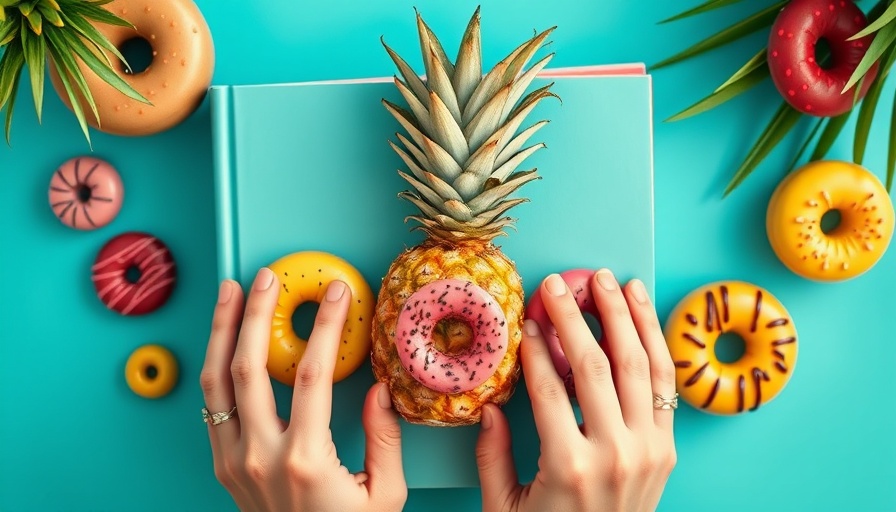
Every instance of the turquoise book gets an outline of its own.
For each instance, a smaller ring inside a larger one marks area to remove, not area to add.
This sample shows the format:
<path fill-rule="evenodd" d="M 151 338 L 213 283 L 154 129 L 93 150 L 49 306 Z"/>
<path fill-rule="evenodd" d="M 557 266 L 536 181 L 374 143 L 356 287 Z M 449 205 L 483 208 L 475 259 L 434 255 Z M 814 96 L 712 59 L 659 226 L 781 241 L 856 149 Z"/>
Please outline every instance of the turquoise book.
<path fill-rule="evenodd" d="M 348 261 L 360 271 L 376 295 L 391 262 L 401 251 L 422 241 L 422 234 L 404 221 L 416 208 L 396 196 L 409 186 L 396 172 L 405 166 L 387 143 L 403 130 L 381 104 L 381 98 L 404 104 L 390 78 L 215 87 L 210 90 L 215 165 L 218 275 L 249 286 L 258 269 L 294 252 L 307 250 L 328 251 Z M 545 118 L 551 121 L 529 142 L 542 141 L 548 146 L 527 159 L 526 168 L 537 167 L 542 178 L 524 186 L 514 195 L 531 199 L 509 212 L 518 222 L 496 243 L 514 261 L 523 280 L 527 299 L 546 275 L 574 268 L 611 268 L 622 282 L 635 277 L 642 279 L 652 294 L 654 287 L 654 230 L 651 78 L 641 64 L 552 69 L 541 72 L 532 88 L 551 84 L 559 99 L 548 98 L 536 107 L 525 126 Z M 440 428 L 402 423 L 405 474 L 410 488 L 478 487 L 474 448 L 479 426 Z M 350 376 L 334 385 L 332 431 L 341 461 L 352 472 L 363 470 L 364 436 L 360 418 L 365 393 L 375 381 L 369 360 Z M 540 448 L 523 379 L 505 409 L 512 428 L 514 454 L 521 481 L 531 480 L 536 471 Z M 280 416 L 288 418 L 292 389 L 273 381 Z M 311 325 L 301 315 L 313 315 L 314 305 L 302 305 L 294 318 L 298 335 L 306 337 Z"/>

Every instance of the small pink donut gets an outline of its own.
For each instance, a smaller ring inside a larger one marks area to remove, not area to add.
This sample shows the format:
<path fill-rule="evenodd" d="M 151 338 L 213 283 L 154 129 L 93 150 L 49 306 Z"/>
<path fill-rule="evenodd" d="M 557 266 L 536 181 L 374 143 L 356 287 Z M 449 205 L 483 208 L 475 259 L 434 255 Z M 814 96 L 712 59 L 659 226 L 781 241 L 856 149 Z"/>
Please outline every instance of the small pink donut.
<path fill-rule="evenodd" d="M 488 292 L 471 282 L 455 279 L 445 279 L 431 282 L 422 287 L 408 298 L 398 318 L 396 328 L 396 345 L 401 363 L 406 371 L 424 386 L 442 393 L 460 393 L 472 390 L 487 380 L 497 369 L 507 351 L 508 329 L 504 313 L 500 306 Z M 474 333 L 470 347 L 458 354 L 446 354 L 435 347 L 432 340 L 432 333 L 438 322 L 447 318 L 458 319 L 468 324 Z"/>
<path fill-rule="evenodd" d="M 849 111 L 853 107 L 854 89 L 841 93 L 844 87 L 866 53 L 875 35 L 870 35 L 854 41 L 847 40 L 867 26 L 866 18 L 861 9 L 851 1 L 813 0 L 793 0 L 782 8 L 771 29 L 768 46 L 768 65 L 774 84 L 785 100 L 798 111 L 814 116 L 833 117 Z M 822 67 L 816 60 L 816 45 L 821 40 L 825 40 L 830 48 L 831 56 L 829 65 Z M 858 100 L 865 96 L 879 70 L 876 62 L 868 71 L 862 85 Z"/>
<path fill-rule="evenodd" d="M 576 397 L 574 382 L 570 364 L 561 346 L 558 334 L 546 310 L 539 289 L 532 296 L 526 309 L 526 317 L 532 319 L 538 324 L 547 343 L 554 366 L 557 372 L 563 379 L 570 397 Z M 584 313 L 591 314 L 595 319 L 599 319 L 590 284 L 595 271 L 586 269 L 572 269 L 561 273 L 560 275 L 571 291 L 580 310 Z"/>
<path fill-rule="evenodd" d="M 92 230 L 105 226 L 116 217 L 122 206 L 124 194 L 124 188 L 119 174 L 108 162 L 92 157 L 76 157 L 65 162 L 55 171 L 50 182 L 49 193 L 49 202 L 52 209 L 61 222 L 74 229 Z"/>

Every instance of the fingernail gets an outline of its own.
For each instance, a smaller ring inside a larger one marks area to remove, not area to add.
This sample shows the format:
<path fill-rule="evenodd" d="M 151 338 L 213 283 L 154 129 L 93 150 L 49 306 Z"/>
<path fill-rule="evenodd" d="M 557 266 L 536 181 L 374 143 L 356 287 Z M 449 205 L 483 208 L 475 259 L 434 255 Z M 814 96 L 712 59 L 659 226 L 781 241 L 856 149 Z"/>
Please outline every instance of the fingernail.
<path fill-rule="evenodd" d="M 219 288 L 218 303 L 223 304 L 229 301 L 233 293 L 232 284 L 230 280 L 223 280 Z"/>
<path fill-rule="evenodd" d="M 557 274 L 550 274 L 546 280 L 545 285 L 548 292 L 555 296 L 561 296 L 566 293 L 567 287 L 561 276 Z"/>
<path fill-rule="evenodd" d="M 648 299 L 646 289 L 643 283 L 639 279 L 634 279 L 631 283 L 630 289 L 632 295 L 639 304 L 645 304 Z"/>
<path fill-rule="evenodd" d="M 617 283 L 615 278 L 610 270 L 606 269 L 599 269 L 596 274 L 597 280 L 600 285 L 604 290 L 611 291 L 617 289 Z"/>
<path fill-rule="evenodd" d="M 337 280 L 330 283 L 327 289 L 326 296 L 326 300 L 330 302 L 335 302 L 339 300 L 342 296 L 346 288 L 345 284 Z"/>
<path fill-rule="evenodd" d="M 387 385 L 382 384 L 377 394 L 377 402 L 379 406 L 383 409 L 391 409 L 392 405 L 390 394 Z"/>
<path fill-rule="evenodd" d="M 524 320 L 524 331 L 527 336 L 537 336 L 540 330 L 538 325 L 535 321 L 531 319 Z"/>
<path fill-rule="evenodd" d="M 262 267 L 259 271 L 256 277 L 254 287 L 256 290 L 261 291 L 267 290 L 272 284 L 274 279 L 274 275 L 272 271 L 266 267 Z"/>
<path fill-rule="evenodd" d="M 487 430 L 491 428 L 493 424 L 493 419 L 491 415 L 490 408 L 483 407 L 481 418 L 481 430 Z"/>

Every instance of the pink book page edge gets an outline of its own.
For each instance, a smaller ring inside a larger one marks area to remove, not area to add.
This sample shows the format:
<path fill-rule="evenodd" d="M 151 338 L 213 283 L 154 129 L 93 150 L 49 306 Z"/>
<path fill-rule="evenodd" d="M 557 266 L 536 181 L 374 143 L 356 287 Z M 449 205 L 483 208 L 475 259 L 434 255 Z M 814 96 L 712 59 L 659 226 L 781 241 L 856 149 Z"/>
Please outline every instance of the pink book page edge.
<path fill-rule="evenodd" d="M 543 78 L 592 77 L 601 76 L 634 76 L 646 74 L 646 66 L 642 63 L 626 63 L 622 64 L 591 65 L 543 69 L 537 76 Z M 349 84 L 380 83 L 391 82 L 395 79 L 391 77 L 378 77 L 343 79 L 324 80 L 292 83 L 274 84 L 287 86 L 294 85 L 326 85 Z M 425 79 L 425 75 L 421 75 L 421 79 Z M 252 85 L 247 85 L 243 87 L 252 87 Z M 269 87 L 272 84 L 264 84 Z"/>

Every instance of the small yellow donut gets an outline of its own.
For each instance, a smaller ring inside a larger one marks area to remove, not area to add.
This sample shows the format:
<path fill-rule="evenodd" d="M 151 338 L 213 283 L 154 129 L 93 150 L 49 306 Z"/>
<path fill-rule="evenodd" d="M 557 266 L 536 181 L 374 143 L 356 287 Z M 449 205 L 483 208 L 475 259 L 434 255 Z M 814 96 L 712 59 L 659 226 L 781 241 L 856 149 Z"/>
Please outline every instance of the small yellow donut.
<path fill-rule="evenodd" d="M 293 386 L 296 368 L 306 348 L 307 341 L 298 337 L 293 329 L 292 314 L 302 304 L 309 301 L 320 303 L 324 298 L 329 283 L 335 280 L 345 282 L 352 294 L 352 298 L 338 351 L 333 380 L 337 382 L 347 377 L 370 357 L 370 346 L 371 322 L 373 317 L 374 299 L 372 291 L 360 272 L 346 261 L 332 254 L 315 251 L 302 251 L 282 257 L 268 267 L 277 275 L 280 285 L 280 294 L 273 318 L 267 366 L 269 374 L 284 385 Z"/>
<path fill-rule="evenodd" d="M 178 379 L 178 365 L 177 361 L 171 352 L 162 346 L 154 344 L 149 344 L 140 347 L 133 352 L 128 359 L 125 368 L 125 377 L 129 386 L 135 394 L 147 398 L 159 398 L 169 393 L 175 385 Z"/>
<path fill-rule="evenodd" d="M 859 165 L 841 161 L 816 161 L 808 164 L 793 172 L 778 185 L 770 200 L 767 211 L 766 225 L 769 241 L 778 258 L 793 272 L 806 278 L 821 281 L 841 281 L 860 275 L 875 265 L 885 252 L 892 238 L 894 227 L 894 209 L 887 191 L 875 175 Z M 827 233 L 823 232 L 820 224 L 823 215 L 832 210 L 838 211 L 841 218 L 839 225 Z"/>
<path fill-rule="evenodd" d="M 730 281 L 709 284 L 694 290 L 679 303 L 668 318 L 665 330 L 666 340 L 676 368 L 677 391 L 684 400 L 693 406 L 710 413 L 729 415 L 756 410 L 761 405 L 771 400 L 783 389 L 793 372 L 797 357 L 797 336 L 793 320 L 779 301 L 767 291 L 755 285 L 738 281 Z M 745 353 L 739 360 L 731 363 L 721 362 L 715 355 L 716 343 L 722 333 L 735 333 L 745 341 Z"/>

